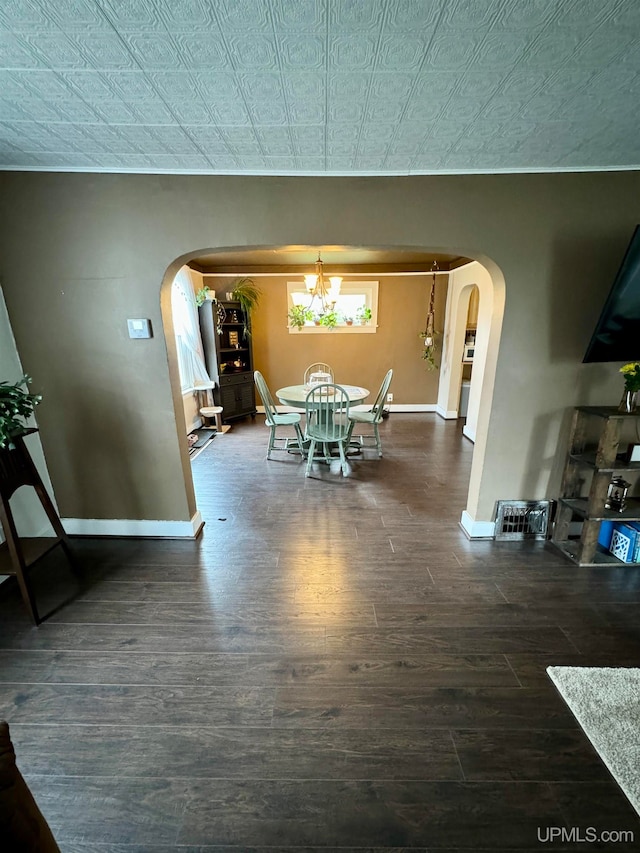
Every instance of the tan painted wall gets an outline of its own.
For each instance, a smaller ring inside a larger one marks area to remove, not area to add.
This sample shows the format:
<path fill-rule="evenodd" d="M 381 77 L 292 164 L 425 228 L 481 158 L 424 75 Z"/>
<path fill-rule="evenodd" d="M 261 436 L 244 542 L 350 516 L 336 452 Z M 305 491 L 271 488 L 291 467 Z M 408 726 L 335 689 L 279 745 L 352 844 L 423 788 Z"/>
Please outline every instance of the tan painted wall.
<path fill-rule="evenodd" d="M 7 173 L 0 174 L 0 265 L 8 309 L 25 369 L 39 381 L 47 402 L 39 418 L 45 454 L 62 515 L 82 518 L 189 519 L 194 507 L 192 491 L 182 485 L 188 461 L 173 409 L 182 404 L 170 390 L 166 343 L 162 334 L 159 289 L 168 268 L 172 276 L 186 257 L 219 247 L 284 244 L 423 247 L 477 258 L 506 281 L 505 315 L 476 518 L 491 519 L 496 498 L 541 497 L 555 488 L 555 455 L 568 407 L 576 403 L 617 403 L 622 389 L 616 365 L 581 366 L 582 355 L 633 228 L 640 219 L 640 174 L 636 172 L 575 174 L 380 178 L 299 178 Z M 152 341 L 129 341 L 126 332 L 126 317 L 151 317 L 156 333 Z M 380 372 L 388 360 L 376 351 Z"/>
<path fill-rule="evenodd" d="M 438 373 L 428 371 L 421 356 L 423 348 L 419 333 L 424 330 L 431 276 L 367 276 L 362 278 L 379 281 L 378 312 L 378 327 L 375 334 L 343 333 L 337 331 L 308 334 L 296 331 L 290 333 L 287 326 L 287 281 L 299 280 L 292 276 L 255 278 L 263 294 L 252 321 L 253 327 L 254 367 L 263 373 L 273 392 L 280 387 L 301 382 L 306 366 L 318 360 L 332 365 L 337 382 L 361 385 L 372 391 L 372 401 L 389 366 L 394 368 L 393 386 L 394 404 L 436 404 Z M 446 300 L 446 276 L 439 275 L 436 293 L 437 328 L 442 329 Z M 207 275 L 207 283 L 218 293 L 224 294 L 229 280 Z M 354 277 L 345 276 L 343 281 L 358 280 Z"/>

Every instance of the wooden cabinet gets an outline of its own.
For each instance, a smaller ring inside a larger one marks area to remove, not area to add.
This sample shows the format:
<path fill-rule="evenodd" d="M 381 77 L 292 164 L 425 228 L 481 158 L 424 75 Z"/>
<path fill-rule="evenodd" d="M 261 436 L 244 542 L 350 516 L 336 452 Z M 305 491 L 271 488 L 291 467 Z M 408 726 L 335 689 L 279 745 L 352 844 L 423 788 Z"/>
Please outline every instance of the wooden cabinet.
<path fill-rule="evenodd" d="M 210 377 L 216 384 L 214 391 L 214 403 L 223 407 L 222 417 L 224 422 L 256 413 L 251 337 L 245 332 L 245 317 L 239 302 L 216 302 L 207 300 L 199 308 L 200 327 L 207 369 Z"/>
<path fill-rule="evenodd" d="M 633 483 L 640 471 L 640 462 L 627 461 L 627 445 L 640 427 L 640 412 L 628 414 L 619 412 L 616 408 L 582 406 L 574 410 L 552 542 L 578 565 L 593 565 L 607 563 L 622 565 L 621 561 L 597 544 L 602 521 L 640 521 L 640 499 L 633 496 L 627 499 L 627 508 L 622 512 L 606 509 L 605 504 L 612 477 L 618 474 Z M 582 528 L 579 539 L 570 535 L 571 528 L 577 520 Z M 633 484 L 629 494 L 634 492 Z"/>

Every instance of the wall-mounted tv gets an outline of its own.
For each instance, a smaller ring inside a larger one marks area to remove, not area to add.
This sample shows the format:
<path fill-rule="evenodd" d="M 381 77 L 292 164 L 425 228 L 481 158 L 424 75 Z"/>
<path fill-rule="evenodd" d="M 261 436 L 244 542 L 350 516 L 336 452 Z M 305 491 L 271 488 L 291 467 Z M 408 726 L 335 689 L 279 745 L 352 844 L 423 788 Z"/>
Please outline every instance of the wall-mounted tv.
<path fill-rule="evenodd" d="M 582 362 L 604 362 L 617 361 L 626 362 L 640 360 L 640 224 L 635 230 L 609 294 Z"/>

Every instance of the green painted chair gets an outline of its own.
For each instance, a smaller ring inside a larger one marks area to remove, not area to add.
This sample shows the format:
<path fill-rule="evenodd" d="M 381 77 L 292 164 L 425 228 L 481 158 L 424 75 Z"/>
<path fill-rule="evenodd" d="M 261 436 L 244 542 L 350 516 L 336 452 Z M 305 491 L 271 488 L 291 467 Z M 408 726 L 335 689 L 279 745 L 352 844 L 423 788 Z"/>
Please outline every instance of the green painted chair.
<path fill-rule="evenodd" d="M 311 388 L 305 399 L 306 421 L 306 429 L 305 438 L 309 443 L 305 476 L 310 477 L 317 444 L 322 445 L 322 456 L 315 458 L 330 463 L 333 458 L 330 451 L 337 445 L 343 475 L 347 476 L 349 469 L 345 451 L 348 441 L 350 426 L 349 417 L 349 398 L 347 393 L 341 386 L 333 384 L 321 384 Z"/>
<path fill-rule="evenodd" d="M 270 429 L 270 435 L 266 459 L 271 459 L 271 452 L 275 450 L 290 452 L 296 444 L 301 457 L 304 455 L 303 446 L 303 437 L 300 427 L 301 417 L 300 413 L 279 413 L 263 375 L 257 369 L 254 373 L 254 380 L 265 408 L 265 423 Z M 295 438 L 276 435 L 277 427 L 293 426 L 295 433 Z M 284 446 L 277 446 L 275 442 L 284 442 Z"/>
<path fill-rule="evenodd" d="M 373 436 L 379 457 L 382 457 L 382 448 L 379 434 L 378 425 L 382 419 L 385 400 L 393 375 L 393 370 L 389 369 L 384 378 L 375 401 L 371 409 L 367 411 L 352 410 L 348 415 L 350 423 L 349 428 L 348 443 L 351 443 L 353 430 L 356 423 L 363 424 L 371 424 L 373 428 Z M 365 447 L 365 439 L 372 436 L 358 435 L 355 440 L 362 446 Z"/>
<path fill-rule="evenodd" d="M 330 375 L 332 384 L 335 380 L 333 369 L 328 364 L 317 362 L 309 365 L 305 371 L 303 380 L 304 386 L 310 387 L 310 379 L 313 373 L 322 373 Z"/>

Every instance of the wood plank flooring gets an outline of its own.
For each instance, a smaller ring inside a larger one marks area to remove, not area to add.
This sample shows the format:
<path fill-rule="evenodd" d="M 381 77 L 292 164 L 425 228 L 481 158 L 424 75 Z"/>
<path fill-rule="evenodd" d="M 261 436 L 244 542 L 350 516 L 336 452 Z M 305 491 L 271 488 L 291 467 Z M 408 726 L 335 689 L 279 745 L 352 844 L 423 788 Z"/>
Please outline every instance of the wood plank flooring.
<path fill-rule="evenodd" d="M 295 455 L 265 460 L 268 432 L 260 419 L 239 423 L 192 461 L 197 497 L 207 525 L 199 541 L 74 540 L 84 577 L 75 580 L 60 554 L 53 553 L 33 571 L 40 608 L 50 616 L 38 629 L 31 627 L 12 582 L 0 588 L 0 716 L 8 719 L 20 766 L 64 853 L 225 853 L 439 851 L 639 850 L 640 822 L 545 674 L 547 665 L 640 666 L 640 571 L 622 566 L 578 569 L 543 543 L 468 542 L 457 524 L 465 505 L 473 446 L 461 435 L 461 425 L 430 415 L 393 415 L 381 425 L 384 458 L 353 459 L 351 477 L 320 465 L 309 480 Z M 635 840 L 613 844 L 540 843 L 549 827 L 634 831 Z"/>

